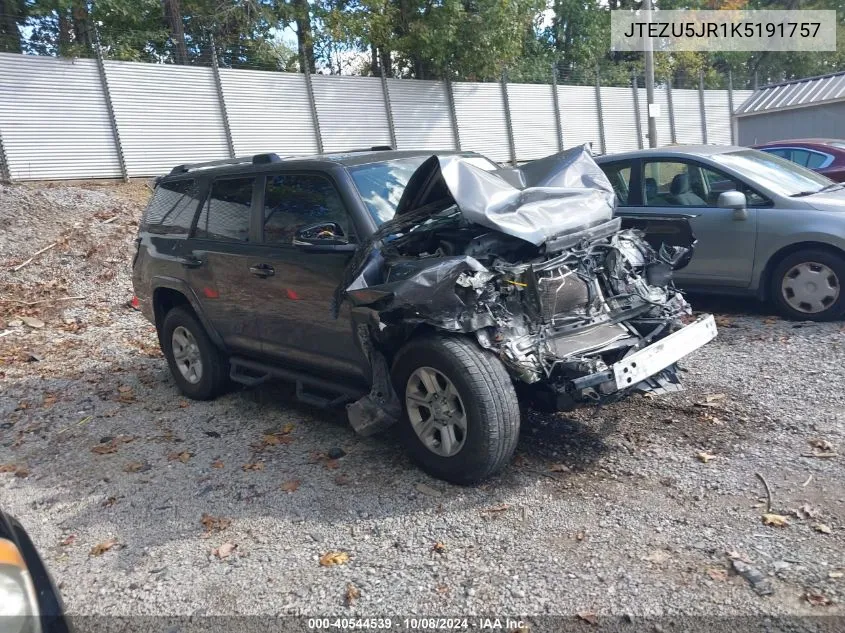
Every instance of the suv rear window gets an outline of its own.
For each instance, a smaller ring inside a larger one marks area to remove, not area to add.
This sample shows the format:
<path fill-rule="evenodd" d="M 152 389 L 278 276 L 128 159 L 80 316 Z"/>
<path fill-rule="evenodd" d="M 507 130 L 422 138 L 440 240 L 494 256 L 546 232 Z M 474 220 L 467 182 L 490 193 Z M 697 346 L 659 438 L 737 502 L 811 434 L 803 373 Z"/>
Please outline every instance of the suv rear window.
<path fill-rule="evenodd" d="M 155 233 L 161 233 L 181 235 L 188 235 L 198 204 L 199 193 L 196 181 L 192 179 L 162 182 L 156 187 L 154 195 L 145 211 L 142 223 L 143 229 Z"/>
<path fill-rule="evenodd" d="M 254 176 L 246 178 L 238 178 L 220 179 L 213 182 L 208 202 L 204 207 L 197 224 L 195 237 L 215 240 L 236 241 L 248 241 L 253 190 L 255 180 Z"/>

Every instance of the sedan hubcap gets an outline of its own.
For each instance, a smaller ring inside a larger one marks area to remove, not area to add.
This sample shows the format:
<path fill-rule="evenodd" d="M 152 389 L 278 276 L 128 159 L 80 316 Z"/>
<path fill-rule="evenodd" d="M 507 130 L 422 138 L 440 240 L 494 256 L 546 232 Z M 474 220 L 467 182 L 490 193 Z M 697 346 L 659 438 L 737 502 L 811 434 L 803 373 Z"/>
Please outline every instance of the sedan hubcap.
<path fill-rule="evenodd" d="M 827 309 L 837 301 L 840 291 L 840 286 L 838 278 L 834 271 L 826 265 L 815 262 L 804 262 L 794 266 L 787 272 L 782 281 L 782 295 L 789 306 L 802 313 L 813 314 L 821 312 Z"/>
<path fill-rule="evenodd" d="M 172 350 L 176 365 L 183 377 L 191 384 L 196 384 L 201 380 L 203 367 L 200 352 L 195 338 L 189 330 L 182 326 L 179 326 L 173 330 L 172 339 Z"/>
<path fill-rule="evenodd" d="M 406 387 L 406 407 L 412 427 L 424 445 L 435 454 L 445 457 L 455 456 L 462 448 L 466 439 L 467 423 L 465 410 L 461 399 L 452 382 L 443 374 L 437 370 L 429 367 L 420 367 L 411 374 Z"/>

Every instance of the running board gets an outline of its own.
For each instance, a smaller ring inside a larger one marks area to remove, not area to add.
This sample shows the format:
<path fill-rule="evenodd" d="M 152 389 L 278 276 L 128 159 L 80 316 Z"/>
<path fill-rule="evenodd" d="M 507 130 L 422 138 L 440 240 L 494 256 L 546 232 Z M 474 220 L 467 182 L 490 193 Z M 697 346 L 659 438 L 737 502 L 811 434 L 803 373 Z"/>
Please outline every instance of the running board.
<path fill-rule="evenodd" d="M 230 362 L 230 380 L 251 387 L 262 384 L 271 378 L 275 378 L 294 383 L 296 387 L 296 397 L 299 401 L 312 406 L 323 408 L 339 406 L 358 399 L 363 393 L 332 381 L 316 377 L 306 373 L 271 365 L 250 359 L 231 357 Z"/>

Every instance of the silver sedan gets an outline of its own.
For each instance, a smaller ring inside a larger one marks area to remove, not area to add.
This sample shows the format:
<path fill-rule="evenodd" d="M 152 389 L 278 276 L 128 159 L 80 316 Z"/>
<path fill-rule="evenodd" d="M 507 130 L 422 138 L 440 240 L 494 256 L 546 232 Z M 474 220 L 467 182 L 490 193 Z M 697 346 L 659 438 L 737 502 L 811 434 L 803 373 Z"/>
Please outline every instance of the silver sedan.
<path fill-rule="evenodd" d="M 698 241 L 690 263 L 675 273 L 677 285 L 691 290 L 723 294 L 742 294 L 772 301 L 784 316 L 801 320 L 832 320 L 845 313 L 845 186 L 784 159 L 752 149 L 732 146 L 674 146 L 603 156 L 596 159 L 613 184 L 618 198 L 618 215 L 637 218 L 649 233 L 677 231 L 677 223 L 661 223 L 660 218 L 686 216 Z"/>

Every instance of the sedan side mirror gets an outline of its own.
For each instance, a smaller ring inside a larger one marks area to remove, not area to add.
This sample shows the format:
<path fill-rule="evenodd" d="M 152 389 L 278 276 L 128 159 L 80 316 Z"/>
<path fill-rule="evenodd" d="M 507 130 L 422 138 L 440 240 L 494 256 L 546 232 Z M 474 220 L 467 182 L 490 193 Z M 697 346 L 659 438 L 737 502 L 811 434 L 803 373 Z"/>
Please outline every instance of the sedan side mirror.
<path fill-rule="evenodd" d="M 733 209 L 733 216 L 734 220 L 746 220 L 748 217 L 747 208 L 747 199 L 743 192 L 735 191 L 727 191 L 720 194 L 717 201 L 717 207 L 722 208 Z"/>

